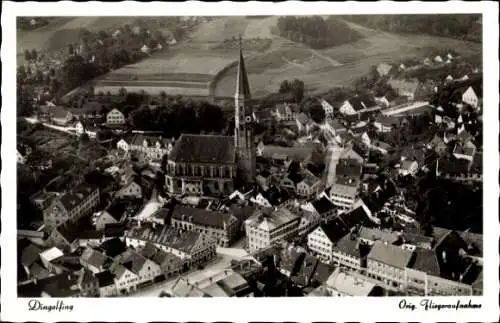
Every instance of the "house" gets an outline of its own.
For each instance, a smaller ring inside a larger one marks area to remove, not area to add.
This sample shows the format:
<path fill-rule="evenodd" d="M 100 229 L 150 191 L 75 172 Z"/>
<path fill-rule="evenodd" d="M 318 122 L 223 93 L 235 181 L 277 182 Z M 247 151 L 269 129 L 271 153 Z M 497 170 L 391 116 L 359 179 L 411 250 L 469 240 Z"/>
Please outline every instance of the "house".
<path fill-rule="evenodd" d="M 400 166 L 398 170 L 398 173 L 402 176 L 409 176 L 407 175 L 413 176 L 417 173 L 418 169 L 418 165 L 417 161 L 413 160 L 403 160 L 400 164 Z"/>
<path fill-rule="evenodd" d="M 321 218 L 325 220 L 336 214 L 337 209 L 334 203 L 329 199 L 327 194 L 323 193 L 317 199 L 311 202 L 311 205 L 314 210 L 319 214 Z"/>
<path fill-rule="evenodd" d="M 76 133 L 80 135 L 84 133 L 85 133 L 91 138 L 96 138 L 98 129 L 99 129 L 96 123 L 91 121 L 87 119 L 81 119 L 75 123 L 75 129 Z"/>
<path fill-rule="evenodd" d="M 258 250 L 267 248 L 278 242 L 292 237 L 297 233 L 300 221 L 300 217 L 283 207 L 279 207 L 275 209 L 264 208 L 266 209 L 257 209 L 251 217 L 245 221 L 245 230 L 247 238 L 247 241 L 250 252 L 253 252 Z"/>
<path fill-rule="evenodd" d="M 379 151 L 381 153 L 385 155 L 386 154 L 390 151 L 392 150 L 392 148 L 389 144 L 378 140 L 375 140 L 371 143 L 370 148 L 373 150 Z"/>
<path fill-rule="evenodd" d="M 303 179 L 297 184 L 297 194 L 302 197 L 310 198 L 319 194 L 323 189 L 323 185 L 322 180 L 310 172 L 311 171 L 305 170 Z"/>
<path fill-rule="evenodd" d="M 106 122 L 107 124 L 118 125 L 122 125 L 126 123 L 126 119 L 124 114 L 120 111 L 117 109 L 115 108 L 113 109 L 107 113 L 106 118 Z"/>
<path fill-rule="evenodd" d="M 71 273 L 60 273 L 52 276 L 34 280 L 29 283 L 20 285 L 18 287 L 18 293 L 19 297 L 27 297 L 31 298 L 50 297 L 56 298 L 73 297 L 78 297 L 82 295 L 82 291 L 79 287 L 79 276 Z"/>
<path fill-rule="evenodd" d="M 444 62 L 442 57 L 438 55 L 438 56 L 435 57 L 434 60 L 436 63 L 442 63 Z"/>
<path fill-rule="evenodd" d="M 432 61 L 431 59 L 427 57 L 427 58 L 424 59 L 423 62 L 424 65 L 428 66 L 432 65 Z"/>
<path fill-rule="evenodd" d="M 162 273 L 166 278 L 171 277 L 180 274 L 182 270 L 182 265 L 183 263 L 181 258 L 170 252 L 167 252 L 157 247 L 150 243 L 145 243 L 147 244 L 137 251 L 144 257 L 151 260 L 155 263 L 159 265 Z"/>
<path fill-rule="evenodd" d="M 109 268 L 113 260 L 101 252 L 92 248 L 86 248 L 83 252 L 80 258 L 80 264 L 85 268 L 91 272 L 97 274 L 106 270 Z"/>
<path fill-rule="evenodd" d="M 385 63 L 381 63 L 377 66 L 376 70 L 380 77 L 386 76 L 389 75 L 390 72 L 392 68 L 392 65 Z"/>
<path fill-rule="evenodd" d="M 350 209 L 358 196 L 359 190 L 360 179 L 362 172 L 362 167 L 358 162 L 353 159 L 340 159 L 336 166 L 336 177 L 334 185 L 330 188 L 330 198 L 336 206 L 344 210 Z"/>
<path fill-rule="evenodd" d="M 480 102 L 480 95 L 482 94 L 480 90 L 477 86 L 472 86 L 471 84 L 462 94 L 462 101 L 467 104 L 471 106 L 475 109 L 477 110 L 479 108 Z"/>
<path fill-rule="evenodd" d="M 134 198 L 138 199 L 142 198 L 143 195 L 142 188 L 136 181 L 131 181 L 128 183 L 115 193 L 115 197 L 118 198 Z"/>
<path fill-rule="evenodd" d="M 386 133 L 392 131 L 398 124 L 399 126 L 399 119 L 395 117 L 381 114 L 380 114 L 376 116 L 374 121 L 373 124 L 377 130 L 379 132 Z"/>
<path fill-rule="evenodd" d="M 293 121 L 295 118 L 295 111 L 294 113 L 293 108 L 289 103 L 286 103 L 282 104 L 278 104 L 275 109 L 276 110 L 272 111 L 272 115 L 276 118 L 277 121 Z"/>
<path fill-rule="evenodd" d="M 419 81 L 415 79 L 408 80 L 396 79 L 392 79 L 387 82 L 396 92 L 399 96 L 404 97 L 411 101 L 416 99 L 421 89 L 421 85 Z"/>
<path fill-rule="evenodd" d="M 98 231 L 105 229 L 107 225 L 113 224 L 117 224 L 123 222 L 127 216 L 133 214 L 135 210 L 137 210 L 138 206 L 135 206 L 128 201 L 124 200 L 114 200 L 104 211 L 98 212 L 93 215 L 93 223 Z"/>
<path fill-rule="evenodd" d="M 18 149 L 17 151 L 17 163 L 20 164 L 24 164 L 25 162 L 25 158 L 19 151 Z"/>
<path fill-rule="evenodd" d="M 135 287 L 145 282 L 152 281 L 163 273 L 160 265 L 145 257 L 138 252 L 131 249 L 129 249 L 114 258 L 114 262 L 113 266 L 122 267 L 133 273 L 136 278 Z M 118 289 L 123 288 L 117 284 Z"/>
<path fill-rule="evenodd" d="M 165 138 L 145 135 L 141 133 L 137 133 L 132 139 L 129 146 L 128 151 L 133 152 L 139 154 L 145 158 L 151 163 L 160 163 L 164 155 L 169 155 L 173 149 L 174 141 Z"/>
<path fill-rule="evenodd" d="M 257 155 L 265 159 L 269 160 L 275 165 L 288 167 L 291 162 L 295 161 L 303 164 L 304 165 L 308 163 L 311 159 L 315 149 L 312 147 L 284 147 L 273 145 L 267 145 L 259 144 L 257 148 Z"/>
<path fill-rule="evenodd" d="M 321 105 L 324 111 L 325 115 L 325 117 L 327 120 L 332 119 L 334 112 L 334 107 L 329 103 L 325 100 L 321 98 L 322 99 L 319 99 Z"/>
<path fill-rule="evenodd" d="M 307 239 L 307 244 L 310 250 L 321 259 L 324 263 L 331 263 L 333 260 L 333 247 L 340 239 L 346 235 L 348 231 L 342 221 L 338 219 L 332 219 L 328 221 L 324 221 L 314 230 L 308 234 Z"/>
<path fill-rule="evenodd" d="M 333 134 L 337 134 L 342 133 L 347 131 L 347 129 L 345 125 L 337 119 L 331 119 L 326 121 L 326 125 L 333 129 Z"/>
<path fill-rule="evenodd" d="M 65 126 L 69 124 L 73 119 L 74 117 L 72 113 L 64 108 L 60 106 L 55 106 L 48 110 L 50 110 L 50 120 L 54 123 L 61 126 Z"/>
<path fill-rule="evenodd" d="M 452 75 L 448 75 L 445 80 L 445 82 L 452 82 L 454 79 Z"/>
<path fill-rule="evenodd" d="M 444 139 L 439 136 L 436 134 L 433 138 L 429 144 L 430 148 L 434 149 L 434 151 L 440 155 L 444 153 L 447 149 L 447 145 L 445 144 Z"/>
<path fill-rule="evenodd" d="M 98 283 L 99 295 L 101 297 L 106 297 L 115 296 L 117 295 L 117 291 L 115 281 L 115 276 L 108 270 L 106 271 L 100 272 L 95 275 L 97 279 Z"/>
<path fill-rule="evenodd" d="M 238 237 L 240 229 L 240 223 L 236 217 L 231 213 L 211 211 L 205 209 L 182 206 L 183 205 L 177 205 L 173 210 L 171 219 L 173 228 L 189 230 L 202 233 L 215 238 L 218 245 L 222 247 L 229 247 Z"/>
<path fill-rule="evenodd" d="M 297 126 L 299 132 L 304 132 L 309 133 L 310 130 L 312 126 L 312 122 L 309 118 L 305 113 L 301 112 L 295 118 Z"/>
<path fill-rule="evenodd" d="M 124 139 L 122 137 L 117 143 L 117 148 L 125 152 L 128 152 L 130 148 L 130 144 Z"/>
<path fill-rule="evenodd" d="M 329 277 L 327 281 L 319 288 L 325 291 L 325 295 L 341 297 L 346 296 L 360 296 L 364 297 L 371 296 L 384 296 L 384 289 L 378 285 L 360 275 L 344 269 L 345 268 L 338 267 Z"/>
<path fill-rule="evenodd" d="M 301 217 L 299 224 L 298 233 L 299 236 L 303 236 L 309 233 L 310 232 L 320 223 L 321 219 L 320 215 L 316 212 L 297 207 L 298 208 L 291 208 L 290 210 Z"/>
<path fill-rule="evenodd" d="M 39 257 L 43 265 L 49 272 L 53 271 L 53 265 L 50 263 L 54 260 L 64 255 L 64 254 L 61 250 L 56 247 L 51 248 L 44 251 L 39 254 Z"/>
<path fill-rule="evenodd" d="M 339 110 L 342 114 L 349 116 L 359 115 L 362 113 L 376 111 L 380 110 L 381 108 L 376 102 L 372 96 L 367 94 L 359 95 L 351 98 L 345 101 L 341 106 Z"/>
<path fill-rule="evenodd" d="M 385 242 L 379 241 L 375 241 L 367 257 L 367 272 L 368 276 L 384 282 L 384 283 L 400 290 L 404 290 L 406 285 L 405 276 L 406 268 L 409 265 L 413 255 L 413 252 Z"/>
<path fill-rule="evenodd" d="M 366 267 L 366 258 L 370 247 L 358 241 L 356 234 L 353 232 L 346 234 L 335 243 L 332 249 L 332 263 L 342 267 L 348 268 L 352 270 L 359 270 Z"/>
<path fill-rule="evenodd" d="M 476 152 L 476 146 L 469 140 L 468 139 L 465 143 L 457 142 L 455 146 L 453 151 L 453 155 L 458 159 L 463 159 L 467 160 L 471 163 L 473 162 L 474 156 Z"/>
<path fill-rule="evenodd" d="M 140 48 L 142 49 L 140 49 L 142 53 L 147 54 L 151 53 L 150 52 L 150 48 L 145 44 Z"/>
<path fill-rule="evenodd" d="M 91 187 L 86 184 L 82 184 L 72 190 L 60 196 L 56 196 L 51 200 L 51 204 L 42 211 L 45 227 L 50 230 L 68 220 L 75 220 L 91 213 L 93 209 L 97 206 L 100 200 L 99 189 Z"/>
<path fill-rule="evenodd" d="M 146 245 L 148 242 L 164 251 L 173 253 L 183 260 L 183 270 L 209 261 L 216 255 L 216 239 L 202 233 L 189 230 L 181 232 L 181 230 L 166 226 L 161 226 L 154 224 L 143 224 L 129 230 L 125 235 L 125 240 L 128 247 L 132 246 L 136 248 Z"/>

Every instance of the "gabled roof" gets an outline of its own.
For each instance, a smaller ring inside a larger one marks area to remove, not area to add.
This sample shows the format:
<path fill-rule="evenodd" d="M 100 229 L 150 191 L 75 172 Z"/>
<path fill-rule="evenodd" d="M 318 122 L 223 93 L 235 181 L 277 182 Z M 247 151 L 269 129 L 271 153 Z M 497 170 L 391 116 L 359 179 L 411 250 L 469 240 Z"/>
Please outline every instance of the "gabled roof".
<path fill-rule="evenodd" d="M 21 257 L 21 264 L 28 267 L 32 265 L 38 258 L 39 260 L 39 256 L 42 251 L 42 249 L 31 243 L 29 245 L 22 250 Z"/>
<path fill-rule="evenodd" d="M 379 241 L 386 242 L 390 244 L 393 244 L 399 240 L 399 235 L 395 232 L 389 232 L 389 231 L 372 228 L 365 227 L 361 227 L 361 228 L 358 232 L 358 237 L 373 241 Z"/>
<path fill-rule="evenodd" d="M 133 250 L 129 249 L 124 252 L 116 257 L 115 256 L 115 261 L 134 273 L 137 274 L 140 272 L 146 263 L 147 262 L 147 258 L 146 258 L 139 253 Z"/>
<path fill-rule="evenodd" d="M 114 285 L 115 284 L 114 279 L 115 276 L 108 270 L 96 274 L 96 277 L 98 281 L 99 287 L 102 288 Z"/>
<path fill-rule="evenodd" d="M 188 207 L 181 205 L 177 205 L 174 209 L 172 214 L 172 218 L 181 221 L 187 221 L 199 225 L 213 227 L 219 229 L 224 229 L 224 222 L 227 226 L 231 222 L 238 220 L 230 213 L 224 213 L 207 210 L 199 208 Z"/>
<path fill-rule="evenodd" d="M 305 184 L 309 186 L 313 186 L 314 185 L 320 181 L 320 178 L 317 177 L 313 174 L 310 171 L 306 170 L 302 179 L 302 180 Z"/>
<path fill-rule="evenodd" d="M 85 183 L 77 187 L 71 191 L 61 196 L 60 200 L 65 209 L 69 211 L 75 208 L 79 205 L 89 196 L 96 190 Z"/>
<path fill-rule="evenodd" d="M 417 79 L 408 80 L 394 79 L 390 79 L 388 83 L 390 84 L 393 89 L 399 92 L 409 92 L 414 94 L 417 90 L 420 84 Z"/>
<path fill-rule="evenodd" d="M 440 277 L 440 267 L 437 255 L 435 250 L 429 250 L 418 248 L 414 251 L 415 257 L 414 261 L 411 267 L 413 269 L 421 271 L 433 276 Z"/>
<path fill-rule="evenodd" d="M 338 218 L 336 218 L 326 222 L 320 223 L 320 227 L 325 234 L 332 243 L 336 243 L 338 241 L 348 233 L 348 231 L 346 227 L 342 221 Z"/>
<path fill-rule="evenodd" d="M 392 65 L 385 63 L 380 63 L 377 67 L 377 72 L 382 76 L 387 75 L 390 71 L 392 69 Z"/>
<path fill-rule="evenodd" d="M 359 111 L 375 107 L 377 106 L 377 104 L 372 96 L 367 94 L 362 94 L 348 99 L 348 101 L 351 105 L 355 111 Z"/>
<path fill-rule="evenodd" d="M 126 250 L 126 246 L 125 243 L 118 238 L 114 238 L 105 241 L 99 246 L 108 257 L 114 257 L 120 254 Z"/>
<path fill-rule="evenodd" d="M 56 247 L 52 247 L 52 248 L 46 250 L 41 253 L 40 254 L 40 258 L 45 259 L 50 262 L 51 261 L 63 255 L 63 252 Z"/>
<path fill-rule="evenodd" d="M 138 133 L 133 137 L 130 143 L 131 145 L 138 146 L 143 146 L 144 141 L 146 141 L 148 145 L 148 147 L 150 147 L 159 143 L 161 148 L 167 148 L 170 143 L 172 143 L 171 139 L 164 138 L 160 136 L 145 135 L 140 133 Z"/>
<path fill-rule="evenodd" d="M 74 288 L 78 282 L 78 276 L 73 274 L 64 273 L 62 274 L 56 275 L 44 278 L 28 284 L 18 286 L 18 295 L 21 297 L 40 297 L 43 291 L 50 295 L 52 297 L 68 297 L 77 295 L 80 291 L 76 288 Z"/>
<path fill-rule="evenodd" d="M 221 164 L 231 164 L 235 162 L 235 144 L 233 136 L 205 135 L 200 135 L 182 134 L 178 140 L 169 156 L 169 159 L 175 162 Z"/>
<path fill-rule="evenodd" d="M 368 259 L 389 265 L 398 268 L 403 269 L 407 267 L 412 257 L 413 252 L 394 245 L 388 244 L 383 243 L 385 242 L 376 241 L 368 255 Z"/>
<path fill-rule="evenodd" d="M 83 253 L 81 257 L 81 259 L 90 265 L 95 266 L 93 267 L 99 268 L 103 267 L 105 263 L 110 261 L 111 260 L 107 256 L 100 252 L 96 250 L 91 248 L 87 248 Z"/>
<path fill-rule="evenodd" d="M 343 222 L 347 228 L 347 229 L 351 230 L 350 229 L 357 225 L 368 225 L 372 224 L 372 222 L 370 218 L 370 214 L 368 212 L 369 210 L 365 207 L 367 206 L 361 205 L 356 207 L 354 206 L 355 208 L 350 211 L 347 213 L 341 214 L 339 217 Z"/>
<path fill-rule="evenodd" d="M 334 204 L 327 198 L 323 196 L 319 199 L 315 200 L 312 202 L 311 203 L 315 209 L 320 215 L 331 211 L 335 209 L 336 208 Z"/>
<path fill-rule="evenodd" d="M 151 225 L 145 224 L 140 227 L 134 227 L 127 232 L 127 236 L 133 238 L 151 242 L 155 244 L 165 245 L 177 250 L 188 253 L 195 247 L 200 239 L 204 239 L 205 243 L 209 243 L 213 241 L 204 238 L 201 233 L 190 231 L 180 232 L 182 231 L 166 226 L 158 226 L 154 227 Z"/>
<path fill-rule="evenodd" d="M 345 176 L 357 178 L 357 177 L 361 176 L 362 171 L 362 167 L 361 164 L 356 160 L 354 159 L 340 158 L 336 166 L 336 176 Z"/>
<path fill-rule="evenodd" d="M 262 158 L 275 158 L 278 156 L 282 156 L 290 160 L 302 162 L 306 160 L 312 156 L 314 148 L 310 147 L 286 147 L 271 145 L 265 145 L 262 150 Z"/>

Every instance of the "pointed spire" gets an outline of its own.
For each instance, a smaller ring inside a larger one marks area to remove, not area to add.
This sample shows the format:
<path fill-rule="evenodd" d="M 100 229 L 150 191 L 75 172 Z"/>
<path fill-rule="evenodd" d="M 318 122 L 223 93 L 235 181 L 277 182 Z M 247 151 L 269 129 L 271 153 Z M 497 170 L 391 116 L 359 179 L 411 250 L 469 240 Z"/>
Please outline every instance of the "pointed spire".
<path fill-rule="evenodd" d="M 241 34 L 239 38 L 240 55 L 239 59 L 237 77 L 237 81 L 235 93 L 235 97 L 239 97 L 243 96 L 245 99 L 249 99 L 251 95 L 250 94 L 250 89 L 246 70 L 244 62 L 244 60 L 242 52 L 242 41 Z"/>

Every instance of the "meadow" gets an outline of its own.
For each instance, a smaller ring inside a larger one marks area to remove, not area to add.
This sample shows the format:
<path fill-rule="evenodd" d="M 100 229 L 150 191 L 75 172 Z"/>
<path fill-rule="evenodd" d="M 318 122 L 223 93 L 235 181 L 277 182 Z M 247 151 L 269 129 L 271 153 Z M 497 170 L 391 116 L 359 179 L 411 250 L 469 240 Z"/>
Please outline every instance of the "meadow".
<path fill-rule="evenodd" d="M 196 29 L 188 34 L 187 39 L 174 46 L 165 49 L 139 62 L 116 70 L 96 80 L 96 86 L 115 90 L 116 86 L 107 81 L 123 81 L 123 85 L 132 89 L 143 89 L 156 92 L 162 84 L 178 94 L 190 95 L 194 92 L 212 94 L 219 97 L 231 97 L 234 91 L 238 54 L 237 48 L 220 48 L 220 44 L 229 39 L 237 38 L 241 35 L 245 39 L 270 39 L 272 43 L 263 50 L 257 50 L 248 45 L 244 50 L 246 65 L 253 97 L 265 96 L 278 90 L 282 81 L 298 78 L 305 82 L 306 90 L 311 93 L 319 93 L 324 92 L 336 86 L 346 86 L 367 73 L 371 67 L 383 62 L 396 63 L 407 58 L 418 58 L 423 60 L 429 48 L 444 49 L 452 48 L 463 56 L 481 54 L 481 44 L 474 43 L 448 38 L 425 35 L 402 35 L 370 29 L 351 22 L 346 23 L 365 37 L 356 42 L 314 51 L 304 45 L 287 40 L 276 35 L 276 24 L 278 17 L 229 17 L 225 16 L 203 23 Z M 103 28 L 125 23 L 124 18 L 116 17 L 116 20 L 105 18 L 86 19 L 76 18 L 44 27 L 32 32 L 44 46 L 55 46 L 82 28 Z M 22 38 L 20 46 L 28 46 L 34 35 Z M 201 88 L 213 80 L 212 91 Z M 181 84 L 190 84 L 183 87 L 187 90 L 182 92 Z"/>

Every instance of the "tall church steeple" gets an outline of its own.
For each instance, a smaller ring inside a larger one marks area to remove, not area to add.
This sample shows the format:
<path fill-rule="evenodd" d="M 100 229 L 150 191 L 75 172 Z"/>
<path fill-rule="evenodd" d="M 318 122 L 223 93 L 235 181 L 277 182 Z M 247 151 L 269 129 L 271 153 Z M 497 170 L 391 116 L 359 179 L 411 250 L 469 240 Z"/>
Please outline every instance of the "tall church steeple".
<path fill-rule="evenodd" d="M 252 108 L 250 102 L 251 96 L 249 83 L 243 57 L 241 35 L 240 37 L 240 54 L 238 67 L 235 94 L 234 96 L 235 108 L 235 145 L 237 157 L 238 176 L 246 182 L 253 182 L 256 175 L 256 168 L 254 134 L 253 126 L 254 121 Z"/>

